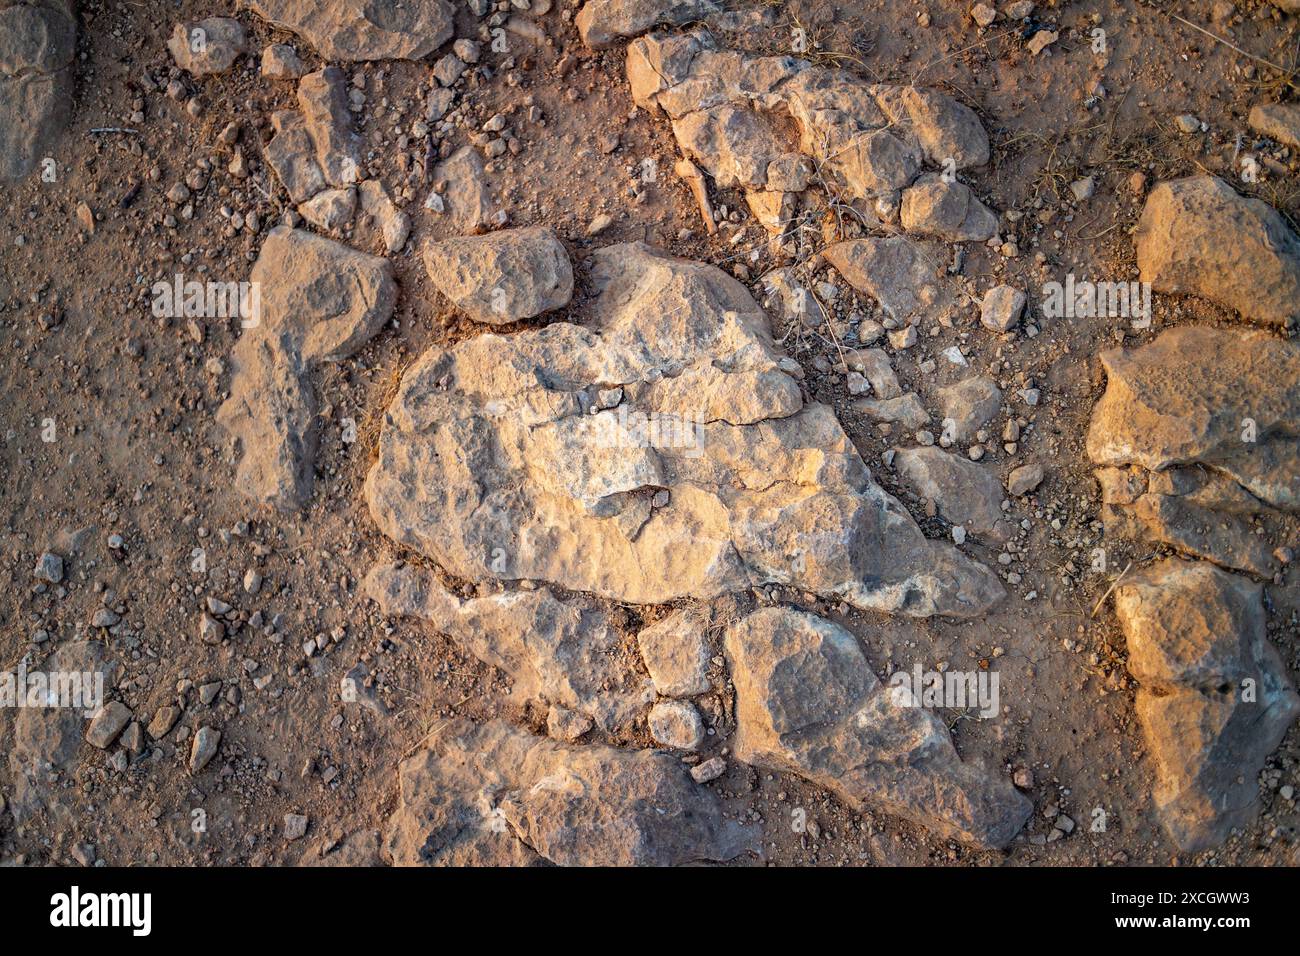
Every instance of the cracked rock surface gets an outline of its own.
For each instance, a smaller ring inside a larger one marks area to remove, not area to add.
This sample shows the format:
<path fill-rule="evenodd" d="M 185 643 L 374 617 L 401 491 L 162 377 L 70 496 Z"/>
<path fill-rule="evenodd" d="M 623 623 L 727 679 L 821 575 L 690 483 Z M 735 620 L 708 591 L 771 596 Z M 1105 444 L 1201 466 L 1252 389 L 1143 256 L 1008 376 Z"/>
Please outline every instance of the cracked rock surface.
<path fill-rule="evenodd" d="M 669 257 L 638 243 L 608 247 L 595 253 L 584 325 L 559 323 L 509 336 L 479 335 L 449 349 L 431 348 L 406 374 L 385 419 L 378 459 L 366 481 L 371 516 L 388 537 L 435 560 L 451 574 L 470 581 L 532 579 L 631 603 L 660 603 L 687 596 L 705 599 L 765 582 L 783 582 L 862 607 L 920 616 L 981 614 L 1003 595 L 993 573 L 944 544 L 927 540 L 902 505 L 880 489 L 829 408 L 804 401 L 797 381 L 783 370 L 764 315 L 743 287 L 713 267 Z"/>
<path fill-rule="evenodd" d="M 236 473 L 236 488 L 254 501 L 286 510 L 300 506 L 310 494 L 318 434 L 311 373 L 318 364 L 346 359 L 369 340 L 390 317 L 398 294 L 389 263 L 310 233 L 281 226 L 268 233 L 250 277 L 260 290 L 260 316 L 245 329 L 231 355 L 231 394 L 218 411 L 217 420 L 236 445 L 239 463 Z"/>
<path fill-rule="evenodd" d="M 73 64 L 76 46 L 77 19 L 72 0 L 35 0 L 17 3 L 0 0 L 0 180 L 12 180 L 27 176 L 48 153 L 72 116 Z"/>

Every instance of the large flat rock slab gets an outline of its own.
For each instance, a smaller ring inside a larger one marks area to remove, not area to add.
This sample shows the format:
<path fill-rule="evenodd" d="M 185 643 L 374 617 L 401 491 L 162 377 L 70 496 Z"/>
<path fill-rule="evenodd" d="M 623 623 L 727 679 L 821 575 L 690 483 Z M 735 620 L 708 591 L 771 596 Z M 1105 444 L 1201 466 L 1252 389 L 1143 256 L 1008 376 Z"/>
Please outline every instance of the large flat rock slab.
<path fill-rule="evenodd" d="M 640 244 L 611 246 L 595 253 L 583 325 L 563 322 L 507 336 L 486 334 L 425 353 L 408 371 L 385 418 L 377 461 L 365 482 L 370 513 L 384 534 L 438 562 L 450 574 L 469 581 L 529 579 L 632 603 L 660 603 L 690 596 L 701 600 L 764 583 L 785 583 L 863 607 L 917 616 L 981 614 L 1004 594 L 993 573 L 947 545 L 926 539 L 905 509 L 879 487 L 829 407 L 805 403 L 788 359 L 774 347 L 766 317 L 743 287 L 714 267 L 666 256 Z"/>

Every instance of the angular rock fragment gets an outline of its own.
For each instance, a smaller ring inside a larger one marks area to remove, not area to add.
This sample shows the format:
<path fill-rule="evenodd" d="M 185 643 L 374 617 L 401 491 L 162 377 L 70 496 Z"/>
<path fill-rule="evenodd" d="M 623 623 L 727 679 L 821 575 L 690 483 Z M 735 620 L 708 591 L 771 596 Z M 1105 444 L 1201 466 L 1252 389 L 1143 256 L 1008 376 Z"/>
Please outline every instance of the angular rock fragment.
<path fill-rule="evenodd" d="M 397 59 L 420 60 L 432 52 L 452 37 L 454 8 L 447 0 L 407 0 L 401 3 L 377 3 L 366 0 L 241 0 L 241 4 L 276 26 L 299 35 L 309 42 L 324 60 L 347 62 Z"/>
<path fill-rule="evenodd" d="M 964 183 L 949 182 L 936 175 L 926 175 L 902 193 L 901 223 L 907 231 L 952 242 L 988 240 L 997 232 L 997 217 L 974 194 Z"/>
<path fill-rule="evenodd" d="M 1255 531 L 1253 519 L 1274 511 L 1300 511 L 1300 418 L 1300 348 L 1261 332 L 1241 332 L 1203 327 L 1169 329 L 1151 343 L 1136 349 L 1107 351 L 1100 356 L 1108 375 L 1107 390 L 1094 409 L 1086 447 L 1105 489 L 1103 517 L 1120 532 L 1152 538 L 1225 567 L 1270 578 L 1278 566 L 1269 546 Z"/>
<path fill-rule="evenodd" d="M 960 759 L 940 718 L 924 708 L 904 705 L 875 676 L 851 633 L 812 614 L 781 608 L 764 608 L 739 621 L 727 634 L 726 645 L 736 689 L 736 754 L 739 760 L 767 769 L 792 772 L 837 793 L 854 807 L 866 805 L 905 817 L 945 836 L 978 846 L 1003 847 L 1012 840 L 1032 813 L 1032 805 L 1009 782 Z"/>
<path fill-rule="evenodd" d="M 348 104 L 346 75 L 338 67 L 329 67 L 306 75 L 299 82 L 297 96 L 307 133 L 315 149 L 317 163 L 328 185 L 339 188 L 347 187 L 359 181 L 360 140 L 353 130 Z"/>
<path fill-rule="evenodd" d="M 997 415 L 1001 405 L 1002 394 L 996 383 L 986 376 L 974 376 L 937 391 L 944 422 L 944 433 L 955 442 L 963 442 L 973 439 L 976 433 Z"/>
<path fill-rule="evenodd" d="M 637 37 L 659 26 L 676 26 L 699 20 L 721 9 L 720 4 L 714 0 L 588 0 L 574 20 L 584 44 L 593 49 L 603 49 L 614 45 L 620 41 Z"/>
<path fill-rule="evenodd" d="M 394 204 L 383 184 L 377 180 L 368 180 L 360 184 L 358 191 L 363 214 L 371 218 L 380 230 L 385 249 L 391 254 L 399 253 L 405 246 L 411 230 L 410 217 Z"/>
<path fill-rule="evenodd" d="M 374 567 L 366 578 L 365 589 L 386 615 L 418 617 L 453 639 L 475 657 L 506 672 L 512 679 L 516 698 L 556 705 L 588 718 L 605 731 L 617 731 L 633 724 L 653 696 L 643 677 L 637 675 L 619 653 L 621 638 L 603 609 L 578 599 L 560 601 L 544 588 L 462 600 L 441 586 L 429 570 L 386 564 Z"/>
<path fill-rule="evenodd" d="M 198 21 L 178 23 L 166 44 L 177 66 L 196 77 L 222 74 L 230 70 L 237 58 L 248 51 L 247 36 L 244 27 L 236 20 L 224 17 L 211 17 Z"/>
<path fill-rule="evenodd" d="M 277 111 L 271 116 L 275 135 L 266 147 L 267 161 L 305 217 L 315 225 L 331 221 L 334 226 L 321 226 L 328 231 L 351 219 L 356 203 L 356 194 L 352 187 L 360 178 L 360 141 L 353 129 L 347 103 L 345 75 L 335 66 L 303 76 L 298 85 L 299 111 Z"/>
<path fill-rule="evenodd" d="M 106 749 L 115 741 L 131 720 L 132 714 L 129 708 L 120 701 L 110 701 L 101 708 L 91 721 L 86 730 L 86 741 L 99 749 Z"/>
<path fill-rule="evenodd" d="M 434 168 L 433 176 L 435 183 L 446 183 L 445 193 L 433 192 L 425 203 L 425 207 L 448 216 L 449 233 L 460 236 L 480 233 L 486 229 L 494 217 L 494 206 L 481 157 L 477 151 L 468 146 L 460 149 Z"/>
<path fill-rule="evenodd" d="M 70 121 L 74 80 L 72 66 L 76 48 L 76 18 L 71 0 L 43 0 L 28 2 L 0 1 L 0 181 L 25 177 L 51 153 L 54 142 Z"/>
<path fill-rule="evenodd" d="M 307 73 L 308 69 L 291 45 L 278 43 L 267 46 L 263 52 L 260 69 L 261 75 L 268 78 L 297 80 Z"/>
<path fill-rule="evenodd" d="M 1198 176 L 1160 183 L 1149 194 L 1135 236 L 1140 278 L 1159 292 L 1198 295 L 1240 313 L 1245 318 L 1268 326 L 1291 327 L 1300 315 L 1300 240 L 1276 211 L 1262 201 L 1240 196 L 1225 181 L 1213 176 Z"/>
<path fill-rule="evenodd" d="M 982 300 L 980 318 L 981 324 L 992 331 L 1001 332 L 1008 332 L 1020 321 L 1027 299 L 1023 292 L 1008 285 L 999 285 L 989 290 Z"/>
<path fill-rule="evenodd" d="M 887 399 L 859 399 L 853 403 L 852 408 L 875 421 L 899 425 L 908 430 L 919 429 L 930 421 L 930 416 L 923 404 L 915 393 L 907 393 L 898 397 Z"/>
<path fill-rule="evenodd" d="M 1115 591 L 1115 609 L 1128 641 L 1128 669 L 1141 686 L 1136 699 L 1137 714 L 1156 767 L 1155 803 L 1163 825 L 1184 852 L 1197 852 L 1220 844 L 1232 828 L 1246 825 L 1259 813 L 1258 774 L 1300 711 L 1300 700 L 1279 656 L 1267 638 L 1261 587 L 1244 578 L 1223 572 L 1206 563 L 1166 559 L 1125 580 Z"/>
<path fill-rule="evenodd" d="M 275 133 L 266 148 L 267 161 L 295 203 L 305 202 L 326 187 L 324 174 L 316 160 L 315 149 L 302 114 L 296 111 L 282 110 L 272 114 L 272 126 Z"/>
<path fill-rule="evenodd" d="M 886 315 L 905 325 L 917 324 L 923 319 L 937 321 L 952 310 L 953 300 L 949 287 L 938 277 L 943 269 L 936 247 L 900 236 L 884 238 L 871 238 L 839 242 L 828 247 L 822 252 L 826 259 L 855 290 L 873 297 Z M 881 395 L 885 399 L 895 396 Z"/>
<path fill-rule="evenodd" d="M 468 236 L 427 243 L 422 251 L 426 269 L 435 286 L 455 305 L 476 321 L 491 324 L 506 324 L 533 317 L 566 306 L 572 297 L 573 273 L 567 252 L 549 225 L 496 231 L 483 236 Z"/>
<path fill-rule="evenodd" d="M 476 725 L 462 719 L 442 729 L 428 747 L 401 763 L 399 805 L 391 817 L 384 847 L 395 865 L 535 865 L 549 863 L 565 866 L 672 866 L 701 861 L 727 861 L 749 850 L 754 837 L 739 824 L 726 820 L 713 792 L 693 781 L 683 763 L 665 753 L 623 750 L 597 744 L 573 746 L 531 735 L 498 720 Z"/>
<path fill-rule="evenodd" d="M 486 334 L 425 354 L 406 374 L 381 432 L 379 458 L 365 483 L 370 513 L 385 535 L 432 558 L 453 575 L 471 581 L 533 579 L 632 603 L 663 603 L 689 596 L 701 600 L 766 582 L 783 582 L 863 607 L 919 615 L 979 615 L 1003 595 L 994 575 L 948 546 L 926 540 L 902 506 L 878 487 L 828 407 L 804 404 L 798 384 L 783 369 L 765 317 L 744 288 L 716 268 L 665 256 L 639 244 L 610 246 L 596 253 L 582 326 L 562 322 L 508 336 Z M 662 490 L 669 493 L 666 507 L 650 506 Z"/>
<path fill-rule="evenodd" d="M 235 483 L 240 492 L 258 502 L 287 510 L 300 506 L 310 494 L 318 431 L 310 374 L 317 365 L 349 357 L 377 333 L 391 315 L 398 291 L 388 262 L 304 231 L 279 227 L 268 233 L 250 277 L 260 295 L 259 316 L 247 325 L 231 355 L 230 396 L 218 411 L 217 421 L 235 442 L 239 459 Z"/>
<path fill-rule="evenodd" d="M 350 187 L 342 189 L 325 189 L 315 194 L 312 198 L 298 205 L 298 211 L 308 223 L 327 233 L 338 233 L 347 225 L 351 223 L 357 207 L 357 192 L 355 188 Z"/>
<path fill-rule="evenodd" d="M 628 46 L 627 73 L 634 101 L 649 111 L 666 113 L 685 156 L 709 173 L 720 186 L 742 187 L 769 214 L 774 206 L 770 194 L 798 193 L 808 186 L 810 168 L 815 164 L 821 181 L 846 202 L 882 198 L 897 202 L 897 191 L 912 186 L 926 163 L 952 170 L 988 161 L 988 138 L 972 110 L 942 94 L 866 82 L 846 72 L 822 68 L 790 57 L 758 57 L 719 49 L 707 30 L 684 34 L 653 34 L 636 39 Z M 964 239 L 984 232 L 991 214 L 960 184 L 953 184 L 951 201 L 942 208 L 947 213 L 961 200 L 959 231 Z"/>
<path fill-rule="evenodd" d="M 894 460 L 895 468 L 917 495 L 933 502 L 942 516 L 948 521 L 975 535 L 987 535 L 995 541 L 1006 540 L 1011 530 L 1010 524 L 1001 512 L 1002 486 L 992 471 L 967 459 L 931 446 L 899 449 Z"/>

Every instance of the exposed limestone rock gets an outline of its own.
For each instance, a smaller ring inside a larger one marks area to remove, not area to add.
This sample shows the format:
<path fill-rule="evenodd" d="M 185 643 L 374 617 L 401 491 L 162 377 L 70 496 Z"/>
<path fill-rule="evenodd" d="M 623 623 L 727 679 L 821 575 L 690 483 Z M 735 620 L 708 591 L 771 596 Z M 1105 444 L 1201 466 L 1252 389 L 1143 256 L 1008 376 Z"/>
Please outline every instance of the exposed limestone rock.
<path fill-rule="evenodd" d="M 420 60 L 435 50 L 452 37 L 454 7 L 446 0 L 405 0 L 401 3 L 374 3 L 367 0 L 241 0 L 241 5 L 277 26 L 301 36 L 312 45 L 324 60 L 349 62 L 397 59 Z"/>
<path fill-rule="evenodd" d="M 741 760 L 763 768 L 793 772 L 839 794 L 855 808 L 866 804 L 904 817 L 946 836 L 979 846 L 1002 847 L 1012 840 L 1032 812 L 1032 805 L 1008 781 L 960 760 L 942 721 L 928 709 L 902 705 L 873 673 L 852 634 L 812 614 L 781 608 L 766 608 L 749 615 L 730 630 L 725 640 L 737 696 L 736 756 Z"/>
<path fill-rule="evenodd" d="M 1107 528 L 1126 535 L 1151 538 L 1226 567 L 1269 578 L 1276 569 L 1276 560 L 1253 528 L 1251 517 L 1277 510 L 1300 511 L 1300 348 L 1261 332 L 1238 332 L 1201 326 L 1167 330 L 1151 343 L 1133 350 L 1110 350 L 1100 356 L 1108 375 L 1107 390 L 1094 409 L 1087 441 L 1088 454 L 1099 468 Z"/>
<path fill-rule="evenodd" d="M 1006 540 L 1011 530 L 1010 523 L 1001 512 L 1002 488 L 995 474 L 984 466 L 932 446 L 898 449 L 894 462 L 896 470 L 919 496 L 934 502 L 940 515 L 952 524 L 961 526 L 969 533 L 988 536 L 997 541 Z"/>
<path fill-rule="evenodd" d="M 494 206 L 481 157 L 475 149 L 466 145 L 434 168 L 433 176 L 435 183 L 446 183 L 445 193 L 431 193 L 425 207 L 449 216 L 449 232 L 456 235 L 468 235 L 484 231 L 494 217 Z"/>
<path fill-rule="evenodd" d="M 1140 278 L 1159 292 L 1198 295 L 1236 311 L 1244 317 L 1263 324 L 1287 327 L 1300 317 L 1300 240 L 1273 208 L 1259 200 L 1240 196 L 1226 182 L 1214 176 L 1197 176 L 1158 184 L 1149 195 L 1135 235 Z"/>
<path fill-rule="evenodd" d="M 351 219 L 356 203 L 356 194 L 351 188 L 360 178 L 360 141 L 353 129 L 346 96 L 346 77 L 336 66 L 303 76 L 298 87 L 299 111 L 278 111 L 272 115 L 272 124 L 276 134 L 267 145 L 266 154 L 268 162 L 304 216 L 315 225 L 334 220 L 336 226 L 322 226 L 328 230 Z M 345 192 L 352 197 L 344 220 L 339 203 Z M 334 187 L 328 196 L 311 201 L 328 187 Z"/>
<path fill-rule="evenodd" d="M 1279 142 L 1296 149 L 1300 149 L 1300 104 L 1291 103 L 1258 104 L 1251 109 L 1248 120 L 1252 129 Z"/>
<path fill-rule="evenodd" d="M 243 26 L 237 20 L 223 17 L 210 17 L 199 21 L 178 23 L 166 44 L 176 64 L 196 77 L 222 74 L 230 70 L 237 58 L 248 51 L 247 35 Z"/>
<path fill-rule="evenodd" d="M 901 220 L 904 230 L 952 242 L 969 241 L 985 241 L 997 232 L 997 217 L 974 194 L 965 184 L 956 181 L 948 182 L 936 175 L 927 175 L 902 193 Z"/>
<path fill-rule="evenodd" d="M 659 26 L 676 26 L 699 20 L 721 9 L 720 4 L 711 0 L 588 0 L 574 20 L 584 44 L 593 49 L 604 49 L 626 39 L 637 37 Z"/>
<path fill-rule="evenodd" d="M 426 269 L 434 285 L 455 305 L 476 321 L 492 324 L 506 324 L 533 317 L 566 306 L 572 297 L 573 275 L 567 251 L 548 225 L 496 231 L 483 236 L 468 236 L 427 243 L 422 251 Z"/>
<path fill-rule="evenodd" d="M 72 67 L 76 46 L 76 17 L 70 0 L 37 0 L 15 3 L 10 0 L 0 0 L 0 180 L 18 179 L 30 173 L 51 152 L 54 142 L 71 119 L 73 83 Z"/>
<path fill-rule="evenodd" d="M 397 207 L 380 181 L 376 180 L 368 180 L 360 184 L 358 191 L 362 213 L 372 219 L 380 231 L 385 249 L 391 254 L 396 254 L 404 248 L 410 233 L 411 225 L 409 216 Z"/>
<path fill-rule="evenodd" d="M 1249 823 L 1259 811 L 1257 775 L 1300 711 L 1300 701 L 1280 657 L 1267 638 L 1261 588 L 1242 577 L 1225 573 L 1206 563 L 1168 559 L 1131 576 L 1115 590 L 1116 611 L 1127 638 L 1129 670 L 1141 685 L 1136 702 L 1137 714 L 1156 766 L 1157 783 L 1154 798 L 1162 823 L 1183 851 L 1198 852 L 1223 842 L 1231 828 Z"/>
<path fill-rule="evenodd" d="M 751 849 L 756 839 L 739 824 L 725 820 L 713 791 L 694 782 L 682 762 L 666 753 L 622 750 L 598 744 L 573 746 L 534 736 L 497 720 L 478 725 L 459 720 L 443 729 L 430 745 L 400 765 L 400 802 L 389 823 L 385 849 L 396 865 L 535 865 L 548 862 L 568 866 L 671 866 L 700 861 L 727 861 Z"/>
<path fill-rule="evenodd" d="M 62 818 L 67 811 L 60 810 L 58 777 L 73 764 L 81 747 L 87 719 L 91 714 L 76 707 L 63 706 L 55 707 L 27 706 L 14 709 L 12 748 L 8 755 L 10 810 L 17 823 L 43 810 L 51 814 L 53 819 Z M 76 675 L 84 693 L 94 694 L 96 677 L 101 681 L 99 692 L 106 694 L 115 684 L 119 666 L 110 659 L 106 646 L 98 642 L 76 642 L 62 645 L 42 663 L 28 663 L 27 673 Z M 30 690 L 18 684 L 15 671 L 15 686 L 24 691 Z M 91 698 L 85 704 L 94 705 Z"/>
<path fill-rule="evenodd" d="M 385 419 L 377 461 L 366 482 L 370 514 L 386 535 L 434 559 L 454 576 L 473 581 L 531 579 L 633 603 L 663 603 L 689 596 L 702 600 L 769 581 L 785 583 L 862 607 L 915 615 L 973 616 L 982 613 L 1004 594 L 994 575 L 947 545 L 927 540 L 902 506 L 879 488 L 828 407 L 803 403 L 798 383 L 783 370 L 765 317 L 742 286 L 714 267 L 675 259 L 635 243 L 609 247 L 594 254 L 583 327 L 563 322 L 505 337 L 488 333 L 426 354 L 408 371 Z M 652 504 L 668 491 L 666 506 Z"/>
<path fill-rule="evenodd" d="M 860 372 L 867 381 L 876 397 L 887 400 L 902 396 L 902 390 L 887 353 L 881 349 L 856 349 L 845 356 L 845 363 L 850 370 Z"/>
<path fill-rule="evenodd" d="M 267 162 L 275 172 L 294 202 L 303 203 L 325 188 L 326 184 L 323 172 L 315 159 L 315 147 L 310 138 L 305 121 L 300 112 L 283 110 L 272 113 L 272 124 L 275 134 L 266 146 Z"/>
<path fill-rule="evenodd" d="M 996 383 L 986 376 L 974 376 L 937 391 L 944 422 L 944 431 L 954 442 L 964 442 L 974 439 L 975 433 L 997 415 L 1001 405 L 1002 394 Z"/>
<path fill-rule="evenodd" d="M 688 701 L 668 700 L 657 703 L 652 707 L 647 717 L 647 722 L 652 736 L 656 742 L 669 748 L 692 751 L 697 750 L 703 742 L 705 735 L 703 723 L 698 711 Z"/>
<path fill-rule="evenodd" d="M 327 233 L 336 233 L 352 221 L 357 207 L 357 192 L 355 188 L 349 187 L 342 189 L 327 189 L 319 192 L 309 200 L 298 205 L 298 211 L 308 223 Z"/>
<path fill-rule="evenodd" d="M 955 170 L 988 162 L 988 140 L 978 119 L 968 108 L 943 94 L 865 82 L 846 72 L 822 68 L 790 57 L 757 57 L 719 49 L 707 30 L 684 34 L 654 34 L 634 40 L 628 47 L 627 71 L 634 102 L 649 111 L 666 113 L 684 154 L 709 173 L 720 187 L 736 186 L 755 194 L 800 193 L 808 184 L 811 158 L 828 187 L 848 201 L 889 197 L 912 185 L 926 164 Z M 965 238 L 989 238 L 997 222 L 983 234 L 992 214 L 959 183 L 945 190 L 953 195 L 936 211 L 961 216 L 955 228 Z M 771 200 L 758 199 L 761 207 L 770 211 Z M 859 211 L 870 216 L 869 202 Z"/>
<path fill-rule="evenodd" d="M 315 149 L 317 163 L 329 185 L 341 189 L 359 181 L 360 140 L 353 130 L 347 95 L 347 77 L 338 67 L 328 67 L 303 77 L 298 84 L 297 97 L 308 135 Z"/>
<path fill-rule="evenodd" d="M 391 316 L 398 292 L 389 263 L 304 231 L 279 227 L 269 232 L 250 276 L 260 294 L 260 315 L 245 321 L 245 328 L 232 353 L 230 396 L 218 411 L 217 421 L 234 440 L 239 458 L 235 487 L 255 501 L 288 510 L 301 505 L 309 495 L 318 438 L 315 405 L 309 375 L 315 365 L 348 357 L 370 339 Z"/>
<path fill-rule="evenodd" d="M 647 682 L 620 659 L 620 637 L 604 610 L 579 599 L 560 601 L 544 588 L 462 600 L 441 586 L 430 571 L 411 566 L 377 565 L 366 578 L 365 589 L 386 615 L 417 617 L 446 634 L 477 658 L 502 670 L 512 678 L 516 698 L 551 704 L 586 717 L 606 731 L 617 731 L 633 724 L 654 696 Z"/>
<path fill-rule="evenodd" d="M 638 636 L 638 645 L 657 692 L 667 697 L 686 698 L 706 693 L 712 688 L 708 675 L 711 652 L 704 632 L 708 621 L 707 613 L 696 609 L 685 609 L 673 613 L 641 631 Z"/>
<path fill-rule="evenodd" d="M 853 403 L 852 408 L 875 421 L 901 425 L 904 428 L 913 431 L 919 429 L 930 421 L 930 416 L 920 399 L 912 392 L 890 399 L 859 399 Z"/>
<path fill-rule="evenodd" d="M 944 269 L 937 250 L 932 244 L 917 242 L 901 236 L 885 238 L 870 238 L 840 242 L 826 248 L 823 253 L 826 259 L 851 286 L 874 299 L 885 314 L 903 324 L 916 324 L 923 319 L 935 321 L 952 311 L 953 301 L 949 286 L 939 278 Z M 880 395 L 885 399 L 896 396 Z"/>

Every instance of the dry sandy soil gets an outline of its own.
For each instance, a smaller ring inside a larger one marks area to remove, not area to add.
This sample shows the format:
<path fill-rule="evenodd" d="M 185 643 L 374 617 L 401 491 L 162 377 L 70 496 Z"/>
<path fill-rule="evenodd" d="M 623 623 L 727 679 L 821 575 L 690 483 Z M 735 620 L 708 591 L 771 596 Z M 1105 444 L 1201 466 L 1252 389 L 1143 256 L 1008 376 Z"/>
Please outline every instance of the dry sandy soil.
<path fill-rule="evenodd" d="M 34 175 L 0 187 L 0 555 L 0 664 L 13 668 L 41 637 L 56 644 L 91 635 L 94 612 L 111 605 L 128 625 L 106 639 L 125 669 L 117 694 L 142 719 L 183 697 L 182 732 L 120 771 L 89 745 L 55 783 L 49 809 L 20 823 L 0 809 L 0 861 L 282 865 L 314 860 L 347 835 L 382 829 L 397 800 L 397 764 L 449 718 L 500 716 L 544 732 L 545 714 L 508 703 L 506 677 L 414 621 L 384 619 L 359 585 L 374 562 L 401 552 L 373 526 L 361 489 L 401 373 L 430 345 L 455 343 L 477 331 L 429 283 L 418 249 L 447 228 L 424 204 L 423 145 L 397 136 L 420 117 L 432 61 L 342 65 L 367 98 L 360 116 L 367 168 L 412 216 L 412 240 L 392 259 L 401 293 L 393 320 L 355 356 L 316 374 L 323 424 L 313 495 L 299 514 L 252 507 L 234 488 L 235 462 L 213 419 L 229 388 L 228 361 L 239 323 L 154 319 L 149 286 L 178 272 L 244 280 L 262 240 L 227 228 L 220 207 L 256 213 L 265 230 L 292 207 L 275 177 L 232 178 L 220 131 L 235 120 L 256 173 L 275 110 L 294 106 L 294 84 L 260 77 L 256 61 L 266 43 L 291 42 L 312 69 L 323 63 L 305 42 L 214 0 L 93 0 L 81 4 L 73 120 L 55 147 L 56 182 Z M 1100 496 L 1082 445 L 1092 407 L 1105 388 L 1098 352 L 1151 339 L 1170 324 L 1235 322 L 1230 313 L 1198 299 L 1157 294 L 1152 330 L 1136 332 L 1111 319 L 1041 319 L 1036 337 L 987 335 L 973 305 L 953 327 L 921 327 L 921 345 L 893 360 L 905 390 L 929 391 L 921 362 L 953 344 L 1008 389 L 1041 388 L 1041 405 L 1014 409 L 1027 424 L 1014 457 L 990 442 L 996 467 L 1040 460 L 1048 477 L 1013 513 L 1031 524 L 1025 551 L 1009 568 L 977 542 L 966 553 L 1018 578 L 999 607 L 973 622 L 887 617 L 779 588 L 756 599 L 808 608 L 852 631 L 878 674 L 915 659 L 969 671 L 996 661 L 1005 711 L 997 720 L 943 712 L 961 756 L 1004 774 L 1030 769 L 1034 815 L 1006 851 L 975 850 L 884 813 L 855 810 L 806 781 L 732 762 L 714 787 L 728 814 L 761 823 L 764 857 L 742 856 L 737 865 L 1297 864 L 1297 806 L 1281 789 L 1300 784 L 1300 732 L 1293 726 L 1265 770 L 1259 818 L 1214 851 L 1180 855 L 1152 811 L 1153 770 L 1137 725 L 1123 637 L 1103 596 L 1119 571 L 1146 551 L 1113 547 L 1106 574 L 1090 573 L 1087 556 L 1099 538 Z M 1031 55 L 1017 22 L 976 29 L 964 3 L 797 0 L 753 6 L 764 13 L 725 40 L 752 53 L 789 53 L 797 27 L 814 42 L 813 57 L 876 81 L 936 87 L 976 110 L 991 137 L 992 161 L 962 176 L 993 210 L 1019 213 L 1002 228 L 1017 254 L 967 242 L 963 276 L 977 293 L 1001 281 L 1031 291 L 1068 272 L 1119 281 L 1137 277 L 1131 234 L 1151 182 L 1206 171 L 1231 177 L 1252 104 L 1297 93 L 1266 61 L 1296 68 L 1300 21 L 1267 3 L 1040 2 L 1035 15 L 1063 35 L 1045 55 Z M 597 53 L 584 48 L 562 2 L 545 19 L 547 42 L 517 46 L 511 64 L 489 52 L 463 94 L 471 128 L 505 111 L 519 149 L 489 162 L 488 178 L 512 225 L 551 224 L 578 265 L 594 247 L 633 239 L 732 269 L 762 298 L 761 274 L 775 264 L 756 225 L 741 245 L 705 234 L 689 188 L 670 172 L 647 184 L 639 174 L 647 157 L 669 172 L 679 153 L 667 122 L 632 105 L 621 44 Z M 886 441 L 851 405 L 836 364 L 841 327 L 775 329 L 804 371 L 807 396 L 832 406 L 879 482 L 902 500 L 932 538 L 948 533 L 879 461 Z M 175 21 L 236 14 L 255 51 L 226 75 L 194 79 L 177 69 L 165 45 Z M 253 629 L 224 648 L 200 642 L 195 624 L 209 594 L 283 625 L 275 640 Z M 1258 182 L 1233 184 L 1300 221 L 1299 156 L 1273 144 Z M 1293 672 L 1300 663 L 1295 566 L 1269 587 L 1271 640 Z M 388 716 L 340 704 L 339 679 L 359 661 L 368 662 Z M 165 192 L 206 158 L 214 171 L 185 221 Z M 188 774 L 189 734 L 204 724 L 222 730 L 221 750 L 203 775 Z M 68 574 L 60 587 L 38 585 L 31 569 L 47 550 L 65 554 Z M 701 755 L 727 754 L 730 706 L 718 703 L 719 725 Z M 658 612 L 629 605 L 620 609 L 631 653 L 640 624 Z M 305 839 L 286 841 L 283 817 L 292 812 L 311 818 Z M 1079 822 L 1071 835 L 1043 843 L 1058 812 Z M 1300 544 L 1293 520 L 1269 531 L 1271 546 Z M 744 210 L 740 192 L 715 188 L 714 205 Z M 1166 7 L 1254 55 L 1244 55 L 1171 16 Z M 1095 175 L 1095 195 L 1076 201 L 1069 184 Z M 0 753 L 13 747 L 14 720 L 0 715 Z M 1094 55 L 1085 38 L 1100 23 L 1109 52 Z M 302 644 L 330 634 L 328 653 L 304 656 Z M 256 596 L 240 587 L 249 567 L 265 578 Z M 1193 113 L 1208 129 L 1186 135 L 1175 121 Z M 198 685 L 223 682 L 212 704 L 199 703 Z M 10 769 L 0 760 L 0 795 L 12 795 Z M 613 222 L 595 238 L 586 228 L 601 213 Z M 790 820 L 799 807 L 814 824 L 797 833 Z M 357 441 L 343 441 L 343 419 L 357 422 Z M 171 79 L 184 84 L 184 101 L 166 95 Z M 76 213 L 83 202 L 95 215 L 91 231 Z M 191 827 L 195 808 L 206 813 L 206 833 Z M 194 548 L 204 549 L 206 570 L 192 570 Z M 644 730 L 620 743 L 652 746 Z M 374 236 L 354 244 L 380 254 Z"/>

